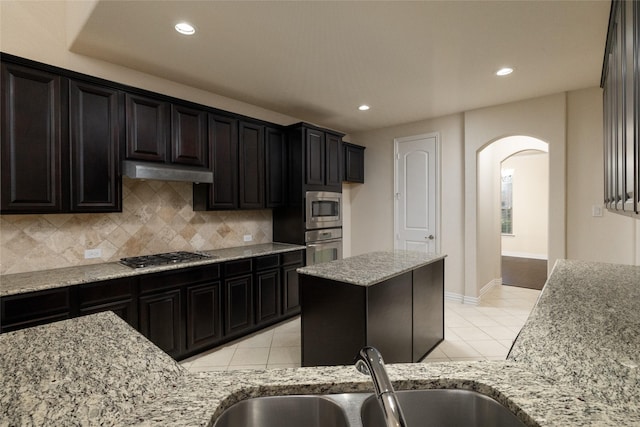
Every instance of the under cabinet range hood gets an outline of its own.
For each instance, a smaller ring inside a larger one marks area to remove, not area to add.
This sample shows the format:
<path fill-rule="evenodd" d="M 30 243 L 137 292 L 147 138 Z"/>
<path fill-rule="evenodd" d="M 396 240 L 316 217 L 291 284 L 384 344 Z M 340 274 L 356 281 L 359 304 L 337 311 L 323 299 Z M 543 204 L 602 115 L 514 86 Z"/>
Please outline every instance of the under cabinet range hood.
<path fill-rule="evenodd" d="M 213 183 L 213 172 L 197 168 L 179 165 L 159 164 L 148 162 L 125 160 L 122 162 L 123 168 L 123 175 L 136 179 L 145 179 L 169 181 L 181 181 L 197 183 Z"/>

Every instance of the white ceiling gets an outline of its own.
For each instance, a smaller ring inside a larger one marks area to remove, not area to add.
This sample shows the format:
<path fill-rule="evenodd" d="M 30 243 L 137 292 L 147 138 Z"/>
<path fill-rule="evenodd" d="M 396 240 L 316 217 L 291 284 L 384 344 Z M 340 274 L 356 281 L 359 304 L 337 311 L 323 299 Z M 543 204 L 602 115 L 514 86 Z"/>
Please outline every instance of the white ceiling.
<path fill-rule="evenodd" d="M 101 0 L 72 44 L 73 51 L 196 87 L 310 122 L 349 133 L 399 124 L 554 93 L 599 85 L 610 5 L 608 1 L 320 1 L 125 1 Z M 197 33 L 190 37 L 179 35 L 172 27 L 183 19 L 197 26 Z M 517 70 L 509 77 L 497 78 L 493 73 L 506 64 Z M 362 102 L 371 105 L 370 111 L 360 112 L 357 108 Z"/>

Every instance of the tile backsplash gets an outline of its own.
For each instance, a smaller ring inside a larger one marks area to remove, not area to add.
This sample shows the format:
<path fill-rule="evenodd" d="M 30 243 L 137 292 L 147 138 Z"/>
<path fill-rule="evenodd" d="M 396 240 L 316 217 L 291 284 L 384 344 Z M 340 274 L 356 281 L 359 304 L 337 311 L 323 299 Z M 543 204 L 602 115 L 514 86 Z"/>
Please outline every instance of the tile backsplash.
<path fill-rule="evenodd" d="M 114 261 L 124 257 L 182 250 L 207 250 L 251 244 L 267 243 L 272 241 L 272 216 L 269 210 L 194 212 L 192 208 L 192 183 L 133 180 L 123 176 L 123 209 L 121 213 L 93 214 L 0 215 L 0 274 L 7 274 Z M 93 259 L 84 259 L 86 249 L 101 249 L 102 257 Z M 244 243 L 243 236 L 251 233 L 253 242 Z"/>

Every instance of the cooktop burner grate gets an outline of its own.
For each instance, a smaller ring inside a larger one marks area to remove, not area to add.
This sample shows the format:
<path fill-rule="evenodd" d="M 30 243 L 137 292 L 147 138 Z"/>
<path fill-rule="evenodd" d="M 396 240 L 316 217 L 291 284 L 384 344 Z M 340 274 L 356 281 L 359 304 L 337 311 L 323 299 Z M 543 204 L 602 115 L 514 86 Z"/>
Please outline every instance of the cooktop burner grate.
<path fill-rule="evenodd" d="M 198 260 L 203 259 L 212 258 L 212 256 L 201 253 L 180 251 L 176 252 L 172 252 L 142 256 L 122 258 L 120 261 L 121 264 L 134 268 L 141 268 L 153 266 L 157 266 Z"/>

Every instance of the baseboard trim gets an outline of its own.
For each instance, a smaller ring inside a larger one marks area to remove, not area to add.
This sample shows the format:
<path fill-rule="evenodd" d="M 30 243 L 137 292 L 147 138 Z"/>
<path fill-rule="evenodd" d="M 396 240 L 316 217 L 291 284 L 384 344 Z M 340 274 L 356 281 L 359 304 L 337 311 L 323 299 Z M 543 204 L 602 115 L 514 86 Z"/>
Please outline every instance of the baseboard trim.
<path fill-rule="evenodd" d="M 520 258 L 536 259 L 541 260 L 548 260 L 548 256 L 545 254 L 540 254 L 530 253 L 518 252 L 504 251 L 500 254 L 503 256 L 513 257 Z"/>
<path fill-rule="evenodd" d="M 494 287 L 502 284 L 502 278 L 496 278 L 491 281 L 484 286 L 480 291 L 480 295 L 478 297 L 466 296 L 461 294 L 450 292 L 445 291 L 444 296 L 444 300 L 465 304 L 474 305 L 478 305 L 482 298 L 482 296 Z"/>

